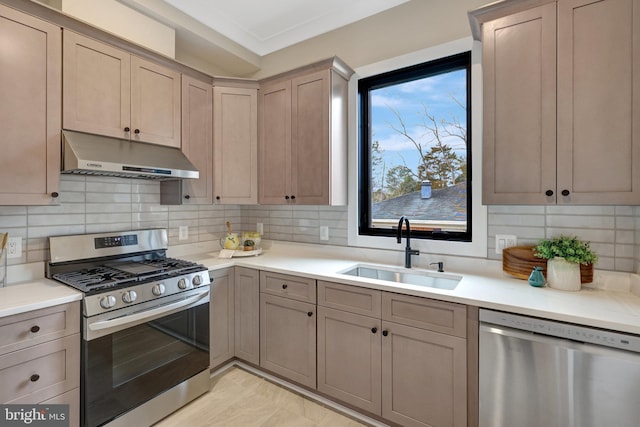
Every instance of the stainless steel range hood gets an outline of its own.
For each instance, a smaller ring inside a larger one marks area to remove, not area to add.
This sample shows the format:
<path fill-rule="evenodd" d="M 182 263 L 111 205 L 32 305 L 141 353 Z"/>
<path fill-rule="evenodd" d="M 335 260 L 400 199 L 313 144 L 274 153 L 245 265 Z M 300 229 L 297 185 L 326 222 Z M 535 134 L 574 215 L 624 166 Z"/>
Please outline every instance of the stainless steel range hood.
<path fill-rule="evenodd" d="M 151 144 L 66 130 L 62 130 L 63 145 L 62 152 L 62 173 L 68 173 L 90 175 L 99 175 L 161 180 L 172 180 L 188 178 L 199 179 L 199 172 L 195 167 L 179 149 Z"/>

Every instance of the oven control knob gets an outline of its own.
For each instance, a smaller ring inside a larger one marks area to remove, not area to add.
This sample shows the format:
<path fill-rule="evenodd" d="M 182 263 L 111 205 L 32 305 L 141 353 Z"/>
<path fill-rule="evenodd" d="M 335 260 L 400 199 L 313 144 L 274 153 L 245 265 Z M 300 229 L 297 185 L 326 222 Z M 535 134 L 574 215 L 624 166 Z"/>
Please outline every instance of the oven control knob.
<path fill-rule="evenodd" d="M 126 291 L 122 296 L 122 298 L 123 302 L 127 303 L 131 303 L 135 301 L 137 297 L 137 293 L 135 291 L 131 290 L 132 291 Z"/>
<path fill-rule="evenodd" d="M 103 296 L 100 300 L 100 306 L 105 309 L 109 309 L 115 306 L 115 305 L 117 301 L 115 297 L 111 295 Z"/>
<path fill-rule="evenodd" d="M 164 284 L 157 284 L 152 287 L 152 293 L 156 296 L 160 296 L 165 293 L 165 288 Z"/>
<path fill-rule="evenodd" d="M 186 279 L 184 278 L 180 278 L 178 282 L 178 288 L 181 289 L 186 289 L 188 285 Z"/>
<path fill-rule="evenodd" d="M 193 277 L 192 282 L 194 286 L 198 286 L 202 284 L 202 279 L 200 275 L 197 275 Z"/>

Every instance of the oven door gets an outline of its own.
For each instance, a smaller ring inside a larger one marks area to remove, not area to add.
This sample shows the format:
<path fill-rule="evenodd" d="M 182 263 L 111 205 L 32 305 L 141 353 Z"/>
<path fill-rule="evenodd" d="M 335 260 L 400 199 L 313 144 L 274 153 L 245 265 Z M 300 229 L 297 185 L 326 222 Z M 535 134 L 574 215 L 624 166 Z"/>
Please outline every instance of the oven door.
<path fill-rule="evenodd" d="M 98 426 L 109 422 L 208 368 L 209 364 L 209 293 L 207 289 L 197 292 L 188 292 L 159 307 L 149 308 L 111 319 L 85 320 L 82 353 L 82 418 L 84 426 Z M 127 318 L 133 319 L 129 324 Z"/>

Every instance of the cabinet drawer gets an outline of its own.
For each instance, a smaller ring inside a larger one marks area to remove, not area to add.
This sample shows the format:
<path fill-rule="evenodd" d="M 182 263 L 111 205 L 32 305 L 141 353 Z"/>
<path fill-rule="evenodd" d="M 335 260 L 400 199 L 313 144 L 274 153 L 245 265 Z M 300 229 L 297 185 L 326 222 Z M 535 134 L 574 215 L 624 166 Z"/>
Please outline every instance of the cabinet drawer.
<path fill-rule="evenodd" d="M 387 292 L 383 292 L 382 297 L 382 319 L 406 325 L 434 331 L 465 338 L 466 336 L 466 306 L 462 304 L 453 303 Z"/>
<path fill-rule="evenodd" d="M 262 292 L 297 300 L 312 303 L 316 303 L 316 280 L 289 275 L 262 271 L 260 273 L 260 290 Z"/>
<path fill-rule="evenodd" d="M 74 388 L 72 390 L 45 401 L 41 402 L 41 404 L 62 404 L 69 405 L 69 427 L 76 427 L 80 425 L 80 395 L 79 388 Z"/>
<path fill-rule="evenodd" d="M 381 313 L 381 291 L 329 282 L 322 281 L 318 281 L 318 304 L 327 307 L 373 317 L 380 317 Z"/>
<path fill-rule="evenodd" d="M 79 386 L 80 342 L 80 334 L 74 334 L 61 339 L 51 341 L 1 356 L 0 361 L 0 402 L 7 403 L 37 403 L 59 395 Z"/>
<path fill-rule="evenodd" d="M 79 301 L 56 306 L 0 318 L 0 355 L 79 332 L 80 325 L 79 312 Z"/>

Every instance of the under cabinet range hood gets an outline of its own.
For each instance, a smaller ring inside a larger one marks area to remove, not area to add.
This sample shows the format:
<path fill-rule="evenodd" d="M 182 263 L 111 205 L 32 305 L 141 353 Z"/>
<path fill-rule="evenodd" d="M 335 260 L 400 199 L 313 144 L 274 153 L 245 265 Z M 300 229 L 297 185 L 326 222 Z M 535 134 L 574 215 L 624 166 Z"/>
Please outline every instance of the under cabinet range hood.
<path fill-rule="evenodd" d="M 196 168 L 179 149 L 170 147 L 145 143 L 66 130 L 62 130 L 62 173 L 110 176 L 158 180 L 195 179 L 199 178 L 199 173 Z"/>

